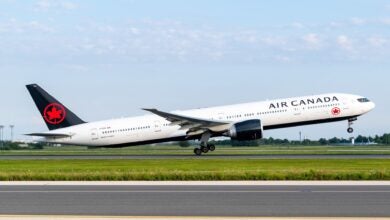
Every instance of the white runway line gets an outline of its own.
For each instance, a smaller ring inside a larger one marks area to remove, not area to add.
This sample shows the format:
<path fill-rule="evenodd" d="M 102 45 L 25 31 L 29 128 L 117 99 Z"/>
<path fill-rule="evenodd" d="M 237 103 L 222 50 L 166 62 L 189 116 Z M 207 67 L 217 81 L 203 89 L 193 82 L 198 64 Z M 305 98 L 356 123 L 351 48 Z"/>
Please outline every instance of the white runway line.
<path fill-rule="evenodd" d="M 139 186 L 207 186 L 275 186 L 308 186 L 306 185 L 315 186 L 390 186 L 390 181 L 0 181 L 0 186 L 77 186 Z"/>

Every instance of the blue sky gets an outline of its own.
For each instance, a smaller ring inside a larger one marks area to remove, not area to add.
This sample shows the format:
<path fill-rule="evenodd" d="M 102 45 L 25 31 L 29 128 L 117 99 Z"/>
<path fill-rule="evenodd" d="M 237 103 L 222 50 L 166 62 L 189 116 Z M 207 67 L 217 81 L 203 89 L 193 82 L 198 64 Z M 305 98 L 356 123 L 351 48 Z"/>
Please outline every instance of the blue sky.
<path fill-rule="evenodd" d="M 85 120 L 89 121 L 144 114 L 139 108 L 154 107 L 166 110 L 185 109 L 320 93 L 341 92 L 365 95 L 376 102 L 377 109 L 358 120 L 354 127 L 357 133 L 367 135 L 380 134 L 389 131 L 390 118 L 387 111 L 390 107 L 388 95 L 390 91 L 388 84 L 390 80 L 390 1 L 227 1 L 151 1 L 121 0 L 113 1 L 33 0 L 28 1 L 2 0 L 0 4 L 0 90 L 2 107 L 0 111 L 0 124 L 14 124 L 19 139 L 24 137 L 20 134 L 47 130 L 24 86 L 29 83 L 38 83 L 54 95 Z M 346 137 L 347 122 L 279 130 L 267 132 L 267 136 L 296 138 L 301 130 L 308 138 L 331 137 Z"/>

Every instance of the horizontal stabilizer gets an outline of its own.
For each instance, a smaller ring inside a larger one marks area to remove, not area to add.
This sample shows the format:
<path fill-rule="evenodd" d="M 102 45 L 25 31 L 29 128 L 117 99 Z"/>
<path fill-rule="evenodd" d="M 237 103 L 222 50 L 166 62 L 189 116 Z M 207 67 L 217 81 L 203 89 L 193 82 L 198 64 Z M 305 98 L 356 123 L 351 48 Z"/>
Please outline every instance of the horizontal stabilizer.
<path fill-rule="evenodd" d="M 32 136 L 44 137 L 53 138 L 58 138 L 71 137 L 71 135 L 67 134 L 51 133 L 30 133 L 32 134 L 27 134 L 25 135 Z"/>

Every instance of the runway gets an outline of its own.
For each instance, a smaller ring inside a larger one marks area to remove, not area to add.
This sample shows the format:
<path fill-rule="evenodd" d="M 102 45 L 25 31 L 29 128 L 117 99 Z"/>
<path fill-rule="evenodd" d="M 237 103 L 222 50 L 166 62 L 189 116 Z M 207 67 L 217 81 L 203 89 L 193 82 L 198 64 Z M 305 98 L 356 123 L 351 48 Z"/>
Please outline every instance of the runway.
<path fill-rule="evenodd" d="M 156 184 L 136 185 L 138 183 L 105 185 L 83 183 L 79 185 L 67 184 L 37 184 L 5 185 L 0 183 L 0 214 L 5 215 L 68 215 L 109 216 L 206 216 L 279 217 L 390 217 L 390 184 L 379 185 L 371 184 L 349 184 L 333 182 L 321 184 L 311 184 L 307 181 L 302 184 L 290 185 L 286 182 L 281 184 L 225 184 L 221 183 L 209 185 L 205 182 L 197 186 L 195 182 L 184 184 Z"/>
<path fill-rule="evenodd" d="M 199 156 L 191 155 L 0 155 L 0 160 L 78 160 L 76 159 L 85 160 L 112 160 L 119 159 L 117 160 L 134 159 L 198 159 L 390 159 L 390 155 L 377 154 L 363 155 L 353 155 L 349 154 L 343 155 L 321 155 L 309 154 L 291 155 L 287 154 L 277 155 L 233 155 L 210 154 L 206 155 Z"/>

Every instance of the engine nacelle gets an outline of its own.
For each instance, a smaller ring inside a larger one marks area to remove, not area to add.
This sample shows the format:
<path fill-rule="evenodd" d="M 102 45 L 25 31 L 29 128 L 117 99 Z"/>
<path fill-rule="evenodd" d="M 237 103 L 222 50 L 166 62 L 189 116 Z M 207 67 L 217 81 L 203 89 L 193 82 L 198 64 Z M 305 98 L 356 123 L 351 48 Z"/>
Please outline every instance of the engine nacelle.
<path fill-rule="evenodd" d="M 262 120 L 254 119 L 253 120 L 249 120 L 241 122 L 239 122 L 235 124 L 230 128 L 226 134 L 233 140 L 245 141 L 248 140 L 254 140 L 261 139 L 263 136 L 263 127 L 261 121 Z"/>

